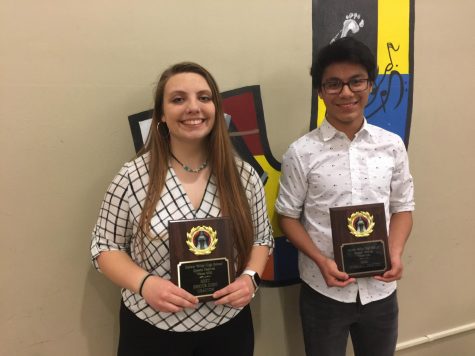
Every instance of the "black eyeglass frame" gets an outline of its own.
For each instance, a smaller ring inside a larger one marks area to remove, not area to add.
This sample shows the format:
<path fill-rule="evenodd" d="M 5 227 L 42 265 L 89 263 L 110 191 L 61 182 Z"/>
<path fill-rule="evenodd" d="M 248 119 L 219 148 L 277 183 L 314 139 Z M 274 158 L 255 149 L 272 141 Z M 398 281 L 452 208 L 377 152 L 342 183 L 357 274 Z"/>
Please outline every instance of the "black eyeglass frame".
<path fill-rule="evenodd" d="M 346 82 L 342 81 L 338 79 L 333 79 L 324 83 L 320 84 L 323 90 L 327 94 L 333 95 L 334 94 L 340 94 L 345 86 L 349 86 L 347 87 L 354 93 L 362 92 L 369 88 L 370 79 L 368 78 L 353 78 Z M 332 92 L 328 92 L 326 85 L 330 83 L 339 83 L 341 86 L 339 90 L 337 91 Z M 366 83 L 365 87 L 361 89 L 354 90 L 351 86 L 358 82 L 363 82 L 361 81 L 365 81 Z"/>

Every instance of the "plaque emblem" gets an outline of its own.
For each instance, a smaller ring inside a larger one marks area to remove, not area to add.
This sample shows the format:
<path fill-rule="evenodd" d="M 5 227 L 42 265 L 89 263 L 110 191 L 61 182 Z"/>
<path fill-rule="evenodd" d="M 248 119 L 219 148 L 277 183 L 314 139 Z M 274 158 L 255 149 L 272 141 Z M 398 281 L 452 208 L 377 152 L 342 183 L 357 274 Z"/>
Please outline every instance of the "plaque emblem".
<path fill-rule="evenodd" d="M 357 237 L 366 237 L 370 235 L 373 231 L 375 224 L 373 216 L 369 212 L 361 211 L 357 211 L 351 215 L 348 219 L 348 228 L 351 234 Z"/>
<path fill-rule="evenodd" d="M 215 250 L 218 240 L 217 236 L 217 232 L 212 228 L 208 226 L 196 226 L 191 229 L 187 234 L 187 238 L 186 243 L 193 254 L 199 256 L 212 254 L 210 253 Z"/>

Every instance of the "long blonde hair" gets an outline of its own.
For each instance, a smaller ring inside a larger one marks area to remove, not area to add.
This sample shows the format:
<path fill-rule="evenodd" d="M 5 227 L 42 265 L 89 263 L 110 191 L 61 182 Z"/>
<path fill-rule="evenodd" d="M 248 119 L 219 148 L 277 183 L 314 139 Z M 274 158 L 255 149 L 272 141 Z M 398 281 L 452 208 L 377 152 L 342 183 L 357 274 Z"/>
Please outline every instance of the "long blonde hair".
<path fill-rule="evenodd" d="M 225 122 L 221 96 L 216 82 L 210 73 L 200 65 L 190 62 L 182 62 L 172 66 L 163 72 L 158 82 L 155 93 L 155 101 L 150 132 L 146 143 L 138 155 L 150 152 L 149 173 L 149 183 L 145 202 L 139 222 L 138 236 L 143 250 L 143 239 L 149 236 L 151 228 L 150 223 L 164 186 L 171 156 L 168 126 L 161 119 L 163 115 L 163 105 L 165 85 L 172 76 L 181 73 L 195 73 L 201 75 L 207 82 L 212 92 L 212 100 L 215 106 L 215 122 L 208 138 L 208 150 L 209 154 L 208 161 L 212 175 L 215 177 L 222 215 L 230 217 L 235 246 L 237 253 L 237 275 L 243 271 L 248 261 L 253 243 L 253 237 L 254 233 L 249 204 L 243 188 L 235 161 L 235 154 L 230 140 Z"/>

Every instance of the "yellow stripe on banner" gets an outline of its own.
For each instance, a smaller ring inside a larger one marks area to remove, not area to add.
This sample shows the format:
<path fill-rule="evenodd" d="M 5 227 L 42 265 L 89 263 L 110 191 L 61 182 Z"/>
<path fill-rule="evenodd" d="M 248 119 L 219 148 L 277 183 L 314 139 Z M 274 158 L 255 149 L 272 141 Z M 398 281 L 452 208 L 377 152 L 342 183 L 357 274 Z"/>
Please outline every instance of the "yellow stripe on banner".
<path fill-rule="evenodd" d="M 326 111 L 326 107 L 322 99 L 318 96 L 318 104 L 317 123 L 317 127 L 319 127 L 323 121 L 325 117 Z"/>
<path fill-rule="evenodd" d="M 264 155 L 254 155 L 254 157 L 264 171 L 268 176 L 267 181 L 264 187 L 266 195 L 266 200 L 268 213 L 271 224 L 274 231 L 274 237 L 282 236 L 283 234 L 280 229 L 278 224 L 277 217 L 274 207 L 275 202 L 277 199 L 278 191 L 279 187 L 280 171 L 275 170 L 269 163 Z"/>
<path fill-rule="evenodd" d="M 388 71 L 395 70 L 402 74 L 409 74 L 409 52 L 410 46 L 409 41 L 410 19 L 410 0 L 378 0 L 378 54 L 377 58 L 379 69 L 379 74 L 384 74 L 385 69 L 392 61 L 393 67 Z M 395 49 L 388 48 L 390 42 Z"/>

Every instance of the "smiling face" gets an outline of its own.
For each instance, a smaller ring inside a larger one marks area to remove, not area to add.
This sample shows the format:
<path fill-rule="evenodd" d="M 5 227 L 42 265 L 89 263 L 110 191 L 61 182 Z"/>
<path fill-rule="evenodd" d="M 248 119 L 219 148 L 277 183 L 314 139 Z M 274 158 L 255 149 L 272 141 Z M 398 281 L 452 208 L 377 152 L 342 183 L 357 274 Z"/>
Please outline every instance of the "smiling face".
<path fill-rule="evenodd" d="M 183 143 L 204 143 L 212 129 L 214 124 L 216 111 L 212 96 L 212 91 L 204 77 L 195 73 L 187 72 L 173 75 L 167 82 L 164 89 L 163 104 L 163 113 L 161 121 L 166 123 L 170 134 L 170 141 L 172 145 Z"/>
<path fill-rule="evenodd" d="M 369 95 L 372 89 L 372 84 L 370 83 L 367 89 L 363 91 L 355 93 L 351 91 L 348 85 L 344 85 L 339 94 L 328 94 L 322 87 L 317 92 L 326 105 L 326 118 L 329 123 L 337 129 L 345 133 L 351 138 L 360 128 L 363 123 L 364 117 L 364 109 L 368 101 Z M 322 84 L 334 80 L 339 80 L 343 82 L 347 82 L 353 79 L 367 79 L 368 75 L 367 71 L 362 65 L 346 62 L 338 62 L 330 65 L 324 70 L 322 78 Z"/>

